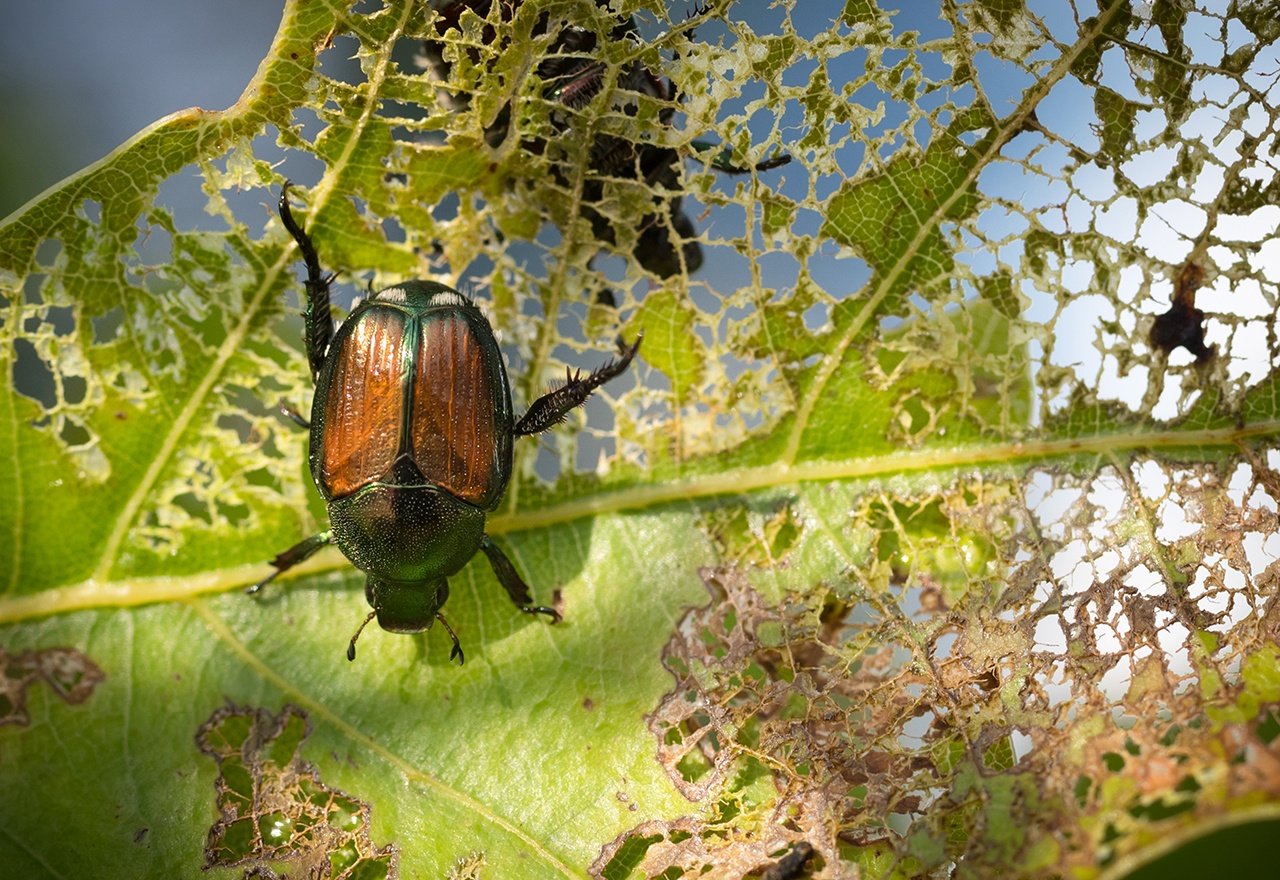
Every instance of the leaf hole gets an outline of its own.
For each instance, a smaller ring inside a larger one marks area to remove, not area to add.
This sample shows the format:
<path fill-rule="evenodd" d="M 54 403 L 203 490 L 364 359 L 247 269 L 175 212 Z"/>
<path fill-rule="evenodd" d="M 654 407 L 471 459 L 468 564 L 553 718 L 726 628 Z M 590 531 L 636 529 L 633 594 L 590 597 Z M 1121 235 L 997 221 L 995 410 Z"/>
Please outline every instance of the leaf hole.
<path fill-rule="evenodd" d="M 13 386 L 16 391 L 41 405 L 44 410 L 49 411 L 53 410 L 57 404 L 57 389 L 54 373 L 46 361 L 40 357 L 35 346 L 27 339 L 19 338 L 14 340 L 15 357 L 13 371 Z"/>
<path fill-rule="evenodd" d="M 115 306 L 102 314 L 90 319 L 92 338 L 93 343 L 100 345 L 110 343 L 119 337 L 124 324 L 125 312 L 122 306 Z"/>

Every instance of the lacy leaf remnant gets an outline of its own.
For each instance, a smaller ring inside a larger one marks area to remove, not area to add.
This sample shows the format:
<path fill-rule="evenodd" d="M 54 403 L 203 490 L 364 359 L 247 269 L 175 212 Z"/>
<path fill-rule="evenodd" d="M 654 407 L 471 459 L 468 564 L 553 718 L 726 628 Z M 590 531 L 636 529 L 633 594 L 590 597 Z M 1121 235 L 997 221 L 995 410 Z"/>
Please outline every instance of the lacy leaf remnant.
<path fill-rule="evenodd" d="M 306 713 L 289 705 L 277 716 L 263 709 L 228 707 L 218 710 L 196 733 L 199 749 L 218 763 L 220 773 L 216 783 L 219 818 L 209 831 L 205 851 L 205 867 L 245 866 L 245 878 L 308 877 L 329 880 L 394 880 L 398 875 L 398 852 L 393 843 L 376 849 L 369 836 L 370 805 L 324 784 L 313 766 L 299 758 L 299 751 L 310 730 Z"/>
<path fill-rule="evenodd" d="M 27 651 L 12 655 L 0 647 L 0 725 L 11 724 L 26 726 L 30 720 L 26 703 L 28 689 L 37 682 L 44 681 L 60 699 L 71 705 L 83 703 L 106 677 L 102 670 L 86 655 L 77 649 L 62 647 Z"/>
<path fill-rule="evenodd" d="M 737 880 L 749 877 L 758 880 L 791 880 L 801 876 L 833 880 L 844 875 L 822 870 L 823 860 L 798 832 L 771 828 L 774 833 L 740 837 L 727 846 L 723 845 L 724 834 L 699 821 L 685 818 L 672 821 L 652 820 L 631 830 L 606 846 L 590 868 L 591 876 L 603 880 L 627 880 L 634 877 L 674 877 L 694 876 L 708 880 Z"/>
<path fill-rule="evenodd" d="M 1155 840 L 1177 836 L 1251 803 L 1280 799 L 1280 532 L 1275 449 L 1260 449 L 1221 464 L 1172 466 L 1139 456 L 1086 477 L 1039 469 L 1010 484 L 956 484 L 935 495 L 886 502 L 877 492 L 850 500 L 866 562 L 810 589 L 770 599 L 772 570 L 805 567 L 810 546 L 802 535 L 792 550 L 766 563 L 739 548 L 728 565 L 702 570 L 713 601 L 685 618 L 665 654 L 677 684 L 649 718 L 662 767 L 699 812 L 673 822 L 648 821 L 610 843 L 593 866 L 594 876 L 609 878 L 740 877 L 795 847 L 810 847 L 809 877 L 844 878 L 854 868 L 916 878 L 946 871 L 962 878 L 1043 872 L 1086 877 Z M 708 521 L 719 535 L 733 518 L 724 512 Z M 812 523 L 813 513 L 799 504 L 789 514 Z M 1003 537 L 996 545 L 974 543 L 974 536 Z M 769 546 L 770 533 L 757 529 L 759 547 Z"/>

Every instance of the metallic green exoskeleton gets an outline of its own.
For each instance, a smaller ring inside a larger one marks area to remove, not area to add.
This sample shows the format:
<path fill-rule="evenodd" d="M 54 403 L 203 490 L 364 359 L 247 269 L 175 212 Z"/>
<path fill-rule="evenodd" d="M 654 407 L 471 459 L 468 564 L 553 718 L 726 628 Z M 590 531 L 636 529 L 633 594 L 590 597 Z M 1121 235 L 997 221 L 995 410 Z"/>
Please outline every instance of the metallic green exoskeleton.
<path fill-rule="evenodd" d="M 278 201 L 281 220 L 297 242 L 307 267 L 305 321 L 306 348 L 316 388 L 309 425 L 310 435 L 309 470 L 328 507 L 331 529 L 306 539 L 273 559 L 276 571 L 250 589 L 251 593 L 330 542 L 336 544 L 355 566 L 367 574 L 366 596 L 373 609 L 351 639 L 347 657 L 354 660 L 356 637 L 375 616 L 383 630 L 401 633 L 421 632 L 440 619 L 454 642 L 451 658 L 464 659 L 458 639 L 439 611 L 448 597 L 447 578 L 461 570 L 479 549 L 486 555 L 500 583 L 521 611 L 560 618 L 553 608 L 534 605 L 530 591 L 502 550 L 484 533 L 485 515 L 500 503 L 511 475 L 513 438 L 543 431 L 562 421 L 570 410 L 584 403 L 594 389 L 627 370 L 640 344 L 619 344 L 620 355 L 585 377 L 571 373 L 564 384 L 539 398 L 519 420 L 514 419 L 507 373 L 491 326 L 476 306 L 459 292 L 434 282 L 411 281 L 381 290 L 356 306 L 335 334 L 330 313 L 330 276 L 322 275 L 314 245 L 290 213 L 287 182 Z"/>

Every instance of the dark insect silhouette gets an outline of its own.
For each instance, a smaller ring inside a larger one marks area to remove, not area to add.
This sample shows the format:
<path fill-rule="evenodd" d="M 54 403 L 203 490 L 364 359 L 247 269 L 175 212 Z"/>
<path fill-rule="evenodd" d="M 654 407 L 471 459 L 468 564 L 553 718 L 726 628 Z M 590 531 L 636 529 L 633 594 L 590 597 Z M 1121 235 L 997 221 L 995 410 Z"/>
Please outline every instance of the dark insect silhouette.
<path fill-rule="evenodd" d="M 596 207 L 603 201 L 605 180 L 611 178 L 640 180 L 653 190 L 653 210 L 642 217 L 617 221 L 639 231 L 632 254 L 644 269 L 662 278 L 696 272 L 704 260 L 692 220 L 683 212 L 678 191 L 683 155 L 673 148 L 597 132 L 589 145 L 586 174 L 579 213 L 590 222 L 595 240 L 614 246 L 618 241 L 614 223 Z M 608 34 L 601 34 L 574 23 L 557 20 L 544 11 L 531 31 L 535 37 L 554 34 L 549 50 L 536 69 L 545 98 L 557 105 L 550 116 L 557 135 L 571 136 L 575 118 L 604 88 L 610 71 L 600 57 L 602 40 L 641 42 L 632 18 L 616 18 Z M 662 126 L 671 125 L 679 98 L 673 84 L 634 60 L 615 71 L 615 96 L 610 112 L 634 116 L 639 112 L 636 98 L 627 98 L 627 93 L 654 98 L 663 104 L 657 119 Z M 486 45 L 498 39 L 492 14 L 494 3 L 503 23 L 513 21 L 522 0 L 447 0 L 436 5 L 435 30 L 442 38 L 461 28 L 460 17 L 469 10 L 487 21 L 481 36 Z M 469 96 L 447 90 L 451 69 L 442 41 L 427 40 L 424 44 L 427 73 L 442 86 L 441 100 L 456 110 L 467 109 Z M 777 155 L 748 168 L 732 164 L 729 151 L 715 144 L 695 140 L 693 149 L 717 170 L 734 175 L 771 169 L 790 162 L 790 155 Z M 505 105 L 483 132 L 491 147 L 501 146 L 511 132 L 511 104 Z M 521 148 L 536 155 L 548 154 L 548 144 L 545 138 L 528 138 L 521 142 Z M 558 162 L 550 167 L 559 183 L 566 186 L 570 176 Z M 691 16 L 705 16 L 710 8 L 698 7 Z M 478 53 L 472 51 L 471 62 L 480 63 Z"/>
<path fill-rule="evenodd" d="M 760 874 L 760 880 L 796 880 L 805 875 L 806 868 L 815 853 L 814 847 L 808 841 L 800 840 L 794 847 L 775 863 Z"/>
<path fill-rule="evenodd" d="M 1184 347 L 1195 357 L 1197 362 L 1204 362 L 1214 355 L 1215 349 L 1205 344 L 1204 312 L 1195 305 L 1196 293 L 1203 281 L 1203 269 L 1194 262 L 1188 262 L 1180 272 L 1170 310 L 1155 317 L 1150 333 L 1150 341 L 1157 348 L 1168 354 L 1178 347 Z"/>

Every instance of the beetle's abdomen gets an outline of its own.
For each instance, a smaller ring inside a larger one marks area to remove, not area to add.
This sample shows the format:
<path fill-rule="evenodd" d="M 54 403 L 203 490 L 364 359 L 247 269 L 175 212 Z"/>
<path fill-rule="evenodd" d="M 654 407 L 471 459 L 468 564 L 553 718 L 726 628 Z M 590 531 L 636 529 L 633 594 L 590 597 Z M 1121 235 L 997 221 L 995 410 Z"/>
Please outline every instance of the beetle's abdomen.
<path fill-rule="evenodd" d="M 497 410 L 495 396 L 502 391 L 495 386 L 486 352 L 469 321 L 457 312 L 445 312 L 422 318 L 420 343 L 414 377 L 411 439 L 413 459 L 422 473 L 431 481 L 465 500 L 484 508 L 499 476 L 497 456 Z"/>
<path fill-rule="evenodd" d="M 343 497 L 390 474 L 401 445 L 401 428 L 404 420 L 406 378 L 412 365 L 412 323 L 407 315 L 391 308 L 370 309 L 359 314 L 349 332 L 340 335 L 332 360 L 331 373 L 323 408 L 323 442 L 317 478 L 326 497 Z"/>
<path fill-rule="evenodd" d="M 509 390 L 500 352 L 486 319 L 467 299 L 446 287 L 425 282 L 412 282 L 385 290 L 356 308 L 338 331 L 318 387 L 313 415 L 312 470 L 322 494 L 330 501 L 345 497 L 375 483 L 393 486 L 433 486 L 482 509 L 492 508 L 502 496 L 511 466 L 512 421 Z"/>

